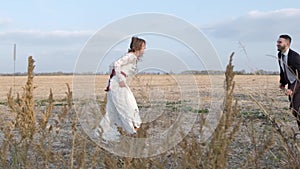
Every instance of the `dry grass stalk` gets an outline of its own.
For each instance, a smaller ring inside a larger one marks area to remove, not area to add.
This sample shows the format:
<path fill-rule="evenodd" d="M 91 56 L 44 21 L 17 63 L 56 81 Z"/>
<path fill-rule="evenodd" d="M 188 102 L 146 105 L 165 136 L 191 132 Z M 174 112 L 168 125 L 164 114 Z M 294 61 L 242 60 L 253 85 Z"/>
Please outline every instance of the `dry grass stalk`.
<path fill-rule="evenodd" d="M 237 108 L 237 101 L 233 103 L 234 80 L 233 82 L 234 76 L 232 61 L 233 53 L 231 54 L 230 60 L 225 73 L 226 78 L 225 83 L 225 93 L 223 114 L 217 127 L 211 138 L 210 143 L 206 144 L 201 144 L 196 138 L 190 137 L 186 137 L 179 145 L 180 149 L 173 152 L 170 157 L 177 159 L 182 159 L 177 162 L 181 168 L 218 168 L 226 168 L 226 164 L 229 156 L 229 147 L 234 138 L 235 135 L 239 129 L 241 121 L 238 117 L 239 111 Z M 198 129 L 201 134 L 202 128 L 204 124 L 205 119 L 202 114 L 199 118 L 201 124 Z"/>
<path fill-rule="evenodd" d="M 52 89 L 50 89 L 50 93 L 48 99 L 48 105 L 45 110 L 42 114 L 42 115 L 39 125 L 40 123 L 40 129 L 44 130 L 43 131 L 45 130 L 49 120 L 51 113 L 52 112 L 54 107 L 53 102 L 54 102 L 53 97 Z"/>
<path fill-rule="evenodd" d="M 71 145 L 72 145 L 71 149 L 70 160 L 70 168 L 73 169 L 74 167 L 74 158 L 76 151 L 76 145 L 76 141 L 78 134 L 77 135 L 78 129 L 77 131 L 78 118 L 75 114 L 72 118 L 71 122 L 72 136 L 72 141 Z M 66 99 L 67 105 L 64 105 L 63 110 L 63 112 L 59 119 L 63 121 L 63 120 L 72 109 L 73 101 L 72 92 L 70 89 L 69 84 L 66 84 L 68 92 L 67 90 L 66 95 Z M 85 155 L 85 151 L 82 152 L 81 151 L 79 156 L 83 156 Z M 83 165 L 82 160 L 79 160 L 79 162 L 77 157 L 77 161 L 81 164 L 79 165 Z M 83 142 L 84 147 L 85 146 L 85 142 Z"/>
<path fill-rule="evenodd" d="M 48 100 L 47 99 L 48 104 L 45 109 L 42 113 L 41 115 L 41 119 L 39 121 L 39 129 L 38 133 L 40 137 L 39 140 L 40 141 L 36 144 L 34 145 L 36 146 L 35 150 L 36 150 L 38 154 L 40 154 L 43 159 L 43 164 L 45 168 L 49 168 L 50 163 L 51 161 L 55 161 L 54 158 L 54 156 L 52 150 L 53 146 L 53 142 L 51 136 L 52 129 L 52 125 L 49 125 L 49 120 L 54 108 L 54 104 L 52 89 L 50 89 Z"/>
<path fill-rule="evenodd" d="M 266 152 L 270 150 L 270 149 L 274 144 L 275 143 L 274 136 L 274 132 L 272 127 L 270 131 L 270 126 L 265 126 L 264 132 L 260 134 L 264 137 L 262 138 L 260 138 L 258 133 L 257 132 L 253 123 L 252 121 L 250 124 L 250 128 L 248 125 L 247 127 L 251 142 L 251 144 L 253 148 L 252 153 L 249 153 L 248 157 L 247 155 L 247 160 L 242 166 L 241 164 L 241 168 L 248 168 L 252 166 L 256 168 L 260 168 L 261 166 L 261 160 Z"/>
<path fill-rule="evenodd" d="M 4 168 L 8 168 L 9 164 L 8 163 L 8 152 L 13 144 L 15 143 L 14 136 L 12 132 L 14 130 L 15 126 L 14 122 L 10 122 L 7 127 L 3 128 L 1 128 L 1 132 L 2 131 L 4 135 L 3 138 L 4 138 L 2 143 L 1 146 L 0 156 L 2 165 L 0 165 Z"/>
<path fill-rule="evenodd" d="M 67 104 L 69 109 L 71 109 L 73 104 L 73 96 L 72 92 L 68 83 L 66 83 L 67 88 L 66 97 Z"/>
<path fill-rule="evenodd" d="M 300 152 L 298 144 L 294 138 L 292 135 L 292 137 L 285 134 L 280 124 L 283 124 L 283 122 L 281 122 L 273 117 L 265 108 L 260 102 L 256 100 L 254 96 L 250 95 L 249 95 L 252 100 L 257 104 L 262 111 L 263 113 L 272 124 L 273 127 L 278 134 L 279 134 L 281 143 L 280 145 L 283 147 L 286 152 L 288 163 L 286 164 L 290 165 L 291 168 L 300 168 Z"/>
<path fill-rule="evenodd" d="M 68 104 L 64 104 L 62 108 L 62 113 L 60 114 L 58 114 L 58 118 L 60 122 L 60 123 L 64 123 L 65 120 L 69 114 L 69 113 L 72 108 L 73 104 L 73 100 L 72 91 L 71 91 L 68 83 L 66 83 L 67 89 L 69 91 L 65 92 L 66 96 L 65 99 L 67 103 Z"/>
<path fill-rule="evenodd" d="M 106 155 L 104 159 L 104 163 L 106 168 L 121 168 L 122 166 L 122 164 L 118 164 L 118 160 L 112 157 L 114 156 L 110 155 Z"/>
<path fill-rule="evenodd" d="M 229 65 L 228 63 L 225 74 L 226 78 L 225 83 L 225 91 L 224 106 L 223 113 L 221 117 L 220 121 L 215 131 L 212 136 L 211 140 L 209 144 L 209 149 L 207 153 L 207 167 L 211 168 L 218 169 L 226 168 L 226 166 L 228 155 L 229 146 L 233 139 L 235 134 L 239 129 L 242 120 L 236 119 L 239 112 L 237 108 L 237 100 L 233 105 L 233 93 L 235 84 L 233 80 L 234 76 L 232 61 L 232 58 L 234 54 L 233 52 L 230 57 Z"/>
<path fill-rule="evenodd" d="M 34 101 L 33 92 L 34 88 L 33 81 L 34 75 L 33 71 L 35 66 L 34 65 L 34 61 L 31 55 L 28 59 L 28 71 L 27 82 L 24 88 L 23 87 L 24 92 L 21 99 L 18 96 L 15 104 L 13 101 L 13 97 L 11 94 L 11 89 L 8 95 L 8 101 L 9 107 L 13 110 L 11 111 L 16 111 L 17 115 L 16 122 L 16 127 L 17 127 L 21 134 L 22 139 L 23 139 L 27 138 L 32 139 L 36 131 L 36 119 L 34 109 Z"/>
<path fill-rule="evenodd" d="M 16 150 L 19 145 L 20 147 L 19 151 L 15 151 L 15 157 L 16 161 L 15 164 L 20 165 L 24 167 L 28 167 L 29 166 L 31 162 L 27 160 L 28 158 L 28 152 L 37 129 L 36 124 L 36 117 L 34 109 L 34 102 L 33 91 L 35 87 L 34 88 L 33 81 L 34 75 L 33 71 L 35 66 L 34 65 L 34 61 L 31 56 L 29 56 L 28 61 L 28 70 L 27 81 L 25 87 L 23 87 L 23 94 L 21 98 L 20 98 L 18 93 L 16 100 L 14 101 L 12 94 L 10 90 L 7 96 L 8 98 L 8 104 L 12 111 L 17 113 L 16 114 L 16 119 L 14 123 L 16 128 L 19 132 L 21 136 L 20 145 L 16 144 L 16 142 L 13 143 Z"/>

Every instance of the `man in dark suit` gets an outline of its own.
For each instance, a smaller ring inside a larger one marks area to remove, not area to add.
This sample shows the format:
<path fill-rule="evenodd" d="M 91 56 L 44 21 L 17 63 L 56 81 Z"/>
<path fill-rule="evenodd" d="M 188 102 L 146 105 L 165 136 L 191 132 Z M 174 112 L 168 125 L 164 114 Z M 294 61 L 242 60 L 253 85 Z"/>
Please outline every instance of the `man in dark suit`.
<path fill-rule="evenodd" d="M 278 41 L 277 39 L 278 58 L 280 70 L 280 86 L 279 84 L 280 89 L 285 90 L 285 95 L 289 96 L 290 106 L 293 112 L 293 114 L 296 118 L 299 130 L 300 130 L 300 116 L 299 112 L 300 102 L 300 85 L 299 81 L 300 77 L 300 58 L 299 54 L 291 49 L 290 50 L 291 38 L 289 35 L 280 35 Z M 288 85 L 288 86 L 286 90 L 285 86 Z"/>

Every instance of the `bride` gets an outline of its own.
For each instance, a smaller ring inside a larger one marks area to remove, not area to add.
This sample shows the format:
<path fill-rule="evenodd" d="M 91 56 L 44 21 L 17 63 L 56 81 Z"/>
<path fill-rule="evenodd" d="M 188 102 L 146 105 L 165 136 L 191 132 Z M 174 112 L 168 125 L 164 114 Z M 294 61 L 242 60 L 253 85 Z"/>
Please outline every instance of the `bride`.
<path fill-rule="evenodd" d="M 132 92 L 128 86 L 126 82 L 126 78 L 135 74 L 136 70 L 136 65 L 139 58 L 143 55 L 146 44 L 145 40 L 137 37 L 132 37 L 128 53 L 123 56 L 119 59 L 113 63 L 113 68 L 111 72 L 110 78 L 108 82 L 108 85 L 105 91 L 107 91 L 107 97 L 106 112 L 100 123 L 100 128 L 95 129 L 94 134 L 99 137 L 102 132 L 102 138 L 105 140 L 115 141 L 119 138 L 120 134 L 117 129 L 117 127 L 122 127 L 127 133 L 132 134 L 136 133 L 140 127 L 141 121 L 137 104 L 134 96 Z"/>

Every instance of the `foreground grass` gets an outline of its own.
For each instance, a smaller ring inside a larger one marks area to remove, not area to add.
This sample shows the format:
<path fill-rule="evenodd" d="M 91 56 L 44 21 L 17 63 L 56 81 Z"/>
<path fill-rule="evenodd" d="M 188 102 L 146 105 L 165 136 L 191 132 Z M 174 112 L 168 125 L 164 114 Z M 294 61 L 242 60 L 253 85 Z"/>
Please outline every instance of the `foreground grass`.
<path fill-rule="evenodd" d="M 292 118 L 286 110 L 279 117 L 273 112 L 274 100 L 260 103 L 261 96 L 245 93 L 253 103 L 252 107 L 246 108 L 239 104 L 234 94 L 235 85 L 232 61 L 232 53 L 225 75 L 225 95 L 221 119 L 215 131 L 208 142 L 200 143 L 193 132 L 189 133 L 177 146 L 167 152 L 151 158 L 133 158 L 119 157 L 106 151 L 94 143 L 85 133 L 81 127 L 73 105 L 72 92 L 67 84 L 65 98 L 61 100 L 59 104 L 55 103 L 53 94 L 50 88 L 48 99 L 44 99 L 42 104 L 35 101 L 33 93 L 34 89 L 34 60 L 29 56 L 28 65 L 28 77 L 22 95 L 13 96 L 11 90 L 8 94 L 8 100 L 6 104 L 9 108 L 10 112 L 1 112 L 2 117 L 7 117 L 2 120 L 3 125 L 0 135 L 1 148 L 0 153 L 0 168 L 123 168 L 136 168 L 140 169 L 147 168 L 258 168 L 299 168 L 300 155 L 299 146 L 299 141 L 293 137 L 294 131 L 287 122 L 292 120 L 285 120 Z M 184 105 L 186 101 L 166 101 L 167 108 L 171 113 L 178 110 L 180 106 L 189 111 L 199 114 L 194 130 L 201 134 L 205 119 L 205 114 L 209 113 L 208 109 L 197 109 Z M 147 137 L 147 131 L 153 123 L 145 123 L 136 137 Z M 100 105 L 103 109 L 106 101 L 101 99 Z M 148 107 L 140 103 L 140 107 Z M 239 109 L 244 109 L 240 113 Z"/>

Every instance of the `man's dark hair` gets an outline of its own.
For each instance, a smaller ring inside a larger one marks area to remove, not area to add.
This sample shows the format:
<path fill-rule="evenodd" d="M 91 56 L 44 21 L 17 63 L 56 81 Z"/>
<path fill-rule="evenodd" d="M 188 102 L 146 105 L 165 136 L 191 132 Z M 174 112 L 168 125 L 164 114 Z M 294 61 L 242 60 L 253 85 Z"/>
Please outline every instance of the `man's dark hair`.
<path fill-rule="evenodd" d="M 291 43 L 291 39 L 292 40 L 290 36 L 286 34 L 283 34 L 278 37 L 281 38 L 288 40 L 289 43 Z"/>

